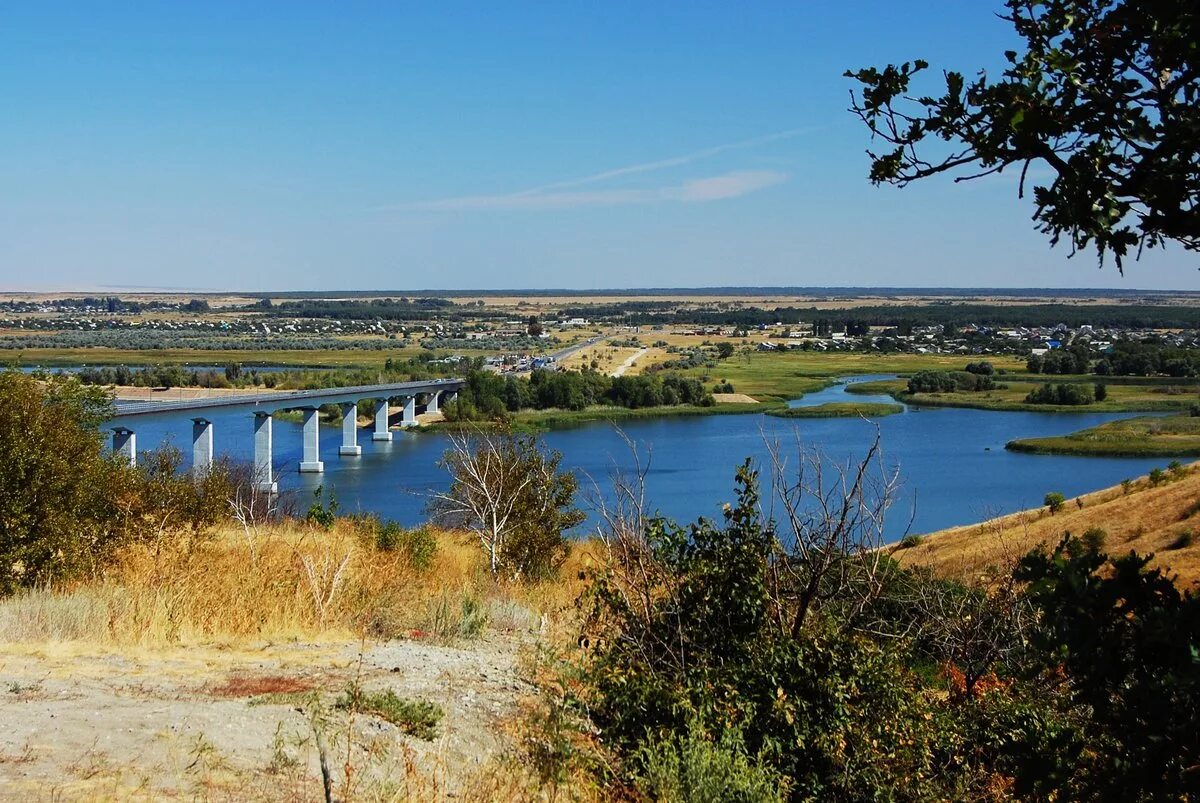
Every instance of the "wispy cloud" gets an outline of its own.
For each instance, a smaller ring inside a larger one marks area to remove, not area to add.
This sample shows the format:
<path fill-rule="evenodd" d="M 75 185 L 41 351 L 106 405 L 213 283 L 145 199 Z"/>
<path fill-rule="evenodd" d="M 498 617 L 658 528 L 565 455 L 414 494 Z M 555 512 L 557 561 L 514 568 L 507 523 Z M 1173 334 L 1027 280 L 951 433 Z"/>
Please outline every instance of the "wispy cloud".
<path fill-rule="evenodd" d="M 682 166 L 728 152 L 756 147 L 796 137 L 813 129 L 799 128 L 708 148 L 669 158 L 615 168 L 583 177 L 550 183 L 507 194 L 468 196 L 420 201 L 386 207 L 387 211 L 544 210 L 671 202 L 694 203 L 736 198 L 785 181 L 789 175 L 778 171 L 744 170 L 694 179 L 678 184 L 647 188 L 583 190 L 577 188 L 621 178 Z"/>
<path fill-rule="evenodd" d="M 651 188 L 596 190 L 539 191 L 499 195 L 468 196 L 412 203 L 392 208 L 398 210 L 423 211 L 512 210 L 548 210 L 671 202 L 695 203 L 734 198 L 783 182 L 788 174 L 774 171 L 735 171 L 726 174 L 692 180 L 679 184 Z"/>
<path fill-rule="evenodd" d="M 814 129 L 808 128 L 797 128 L 727 144 L 715 146 L 686 154 L 655 161 L 612 169 L 581 178 L 552 183 L 527 190 L 519 194 L 529 194 L 580 186 L 609 180 L 615 178 L 660 170 L 684 165 L 727 152 L 752 148 L 796 137 Z"/>

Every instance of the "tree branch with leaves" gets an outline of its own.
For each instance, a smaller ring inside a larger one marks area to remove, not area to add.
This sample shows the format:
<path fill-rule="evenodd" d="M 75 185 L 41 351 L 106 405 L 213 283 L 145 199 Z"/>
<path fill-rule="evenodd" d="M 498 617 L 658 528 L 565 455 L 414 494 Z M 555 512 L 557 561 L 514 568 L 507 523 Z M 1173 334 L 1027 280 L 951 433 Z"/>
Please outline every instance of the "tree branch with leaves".
<path fill-rule="evenodd" d="M 1200 245 L 1200 6 L 1168 0 L 1006 0 L 1003 15 L 1024 42 L 1023 50 L 1005 52 L 1006 66 L 997 81 L 981 70 L 972 81 L 957 71 L 943 71 L 945 90 L 941 95 L 916 94 L 911 85 L 930 66 L 923 60 L 845 72 L 862 86 L 860 93 L 851 92 L 851 110 L 887 148 L 869 151 L 872 183 L 902 186 L 942 173 L 955 172 L 959 182 L 1019 169 L 1019 196 L 1024 197 L 1027 180 L 1034 180 L 1035 224 L 1055 245 L 1065 236 L 1074 252 L 1094 247 L 1101 262 L 1111 253 L 1120 272 L 1128 253 L 1173 242 L 1195 252 Z M 1033 179 L 1033 165 L 1049 168 L 1047 180 Z"/>

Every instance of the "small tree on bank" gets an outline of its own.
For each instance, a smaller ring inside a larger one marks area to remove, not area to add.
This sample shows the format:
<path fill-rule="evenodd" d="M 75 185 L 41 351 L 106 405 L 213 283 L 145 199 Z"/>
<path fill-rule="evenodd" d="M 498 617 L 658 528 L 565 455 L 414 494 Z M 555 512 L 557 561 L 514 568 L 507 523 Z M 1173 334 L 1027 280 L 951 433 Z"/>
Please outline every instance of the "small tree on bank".
<path fill-rule="evenodd" d="M 562 455 L 556 451 L 544 451 L 536 438 L 527 435 L 475 433 L 449 436 L 450 446 L 440 463 L 452 476 L 449 490 L 434 494 L 429 508 L 436 520 L 450 527 L 460 527 L 474 533 L 486 554 L 492 574 L 529 579 L 548 575 L 558 568 L 568 552 L 563 532 L 581 522 L 585 516 L 573 506 L 577 483 L 573 474 L 559 470 Z"/>

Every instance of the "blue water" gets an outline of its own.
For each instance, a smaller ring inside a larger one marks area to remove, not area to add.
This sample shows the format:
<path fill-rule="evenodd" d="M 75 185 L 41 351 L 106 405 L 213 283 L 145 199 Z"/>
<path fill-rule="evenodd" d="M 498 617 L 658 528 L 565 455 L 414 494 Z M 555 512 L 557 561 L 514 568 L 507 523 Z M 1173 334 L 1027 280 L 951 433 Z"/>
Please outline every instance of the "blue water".
<path fill-rule="evenodd" d="M 1033 455 L 1005 451 L 1004 443 L 1016 438 L 1061 435 L 1130 414 L 1009 412 L 908 406 L 904 412 L 870 422 L 857 418 L 783 419 L 757 414 L 640 419 L 621 422 L 622 431 L 649 454 L 648 497 L 661 513 L 681 521 L 720 514 L 721 504 L 732 500 L 734 468 L 745 458 L 766 459 L 765 437 L 818 450 L 830 460 L 843 461 L 864 454 L 879 428 L 886 465 L 900 471 L 903 486 L 888 521 L 887 534 L 896 539 L 909 530 L 923 533 L 1039 505 L 1047 491 L 1060 491 L 1069 498 L 1142 474 L 1165 461 L 1152 459 Z M 368 511 L 412 525 L 424 520 L 428 492 L 448 486 L 448 475 L 436 465 L 446 446 L 443 434 L 395 432 L 393 442 L 371 442 L 369 430 L 360 431 L 361 457 L 339 457 L 340 427 L 321 427 L 322 475 L 298 474 L 302 434 L 300 424 L 277 420 L 274 425 L 274 455 L 281 489 L 304 507 L 319 484 L 335 492 L 343 511 Z M 547 433 L 545 443 L 563 453 L 563 466 L 579 472 L 582 489 L 605 488 L 615 467 L 628 470 L 634 465 L 628 448 L 613 425 L 600 422 Z M 190 419 L 183 413 L 135 418 L 139 450 L 150 449 L 170 438 L 190 458 Z M 252 416 L 212 411 L 217 452 L 248 461 L 252 454 Z M 887 397 L 846 394 L 843 384 L 804 397 L 799 403 L 808 405 L 847 400 L 892 401 Z M 855 381 L 885 377 L 857 377 Z"/>

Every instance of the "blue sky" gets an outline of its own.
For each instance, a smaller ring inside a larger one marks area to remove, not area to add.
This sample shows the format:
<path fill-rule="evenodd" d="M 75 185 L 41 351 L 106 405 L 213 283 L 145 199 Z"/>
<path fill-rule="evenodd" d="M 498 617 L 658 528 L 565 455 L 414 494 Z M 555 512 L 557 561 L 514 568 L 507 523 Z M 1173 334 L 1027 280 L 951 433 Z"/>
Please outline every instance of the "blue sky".
<path fill-rule="evenodd" d="M 1195 289 L 1197 256 L 1176 249 L 1150 254 L 1120 276 L 1111 265 L 1098 271 L 1094 257 L 1051 248 L 1028 222 L 1032 209 L 1006 177 L 959 186 L 944 178 L 900 191 L 867 183 L 866 132 L 848 113 L 845 69 L 919 57 L 955 69 L 995 68 L 1012 38 L 993 1 L 975 0 L 833 2 L 249 3 L 7 3 L 0 12 L 0 288 L 361 289 L 810 285 L 1123 287 Z"/>

